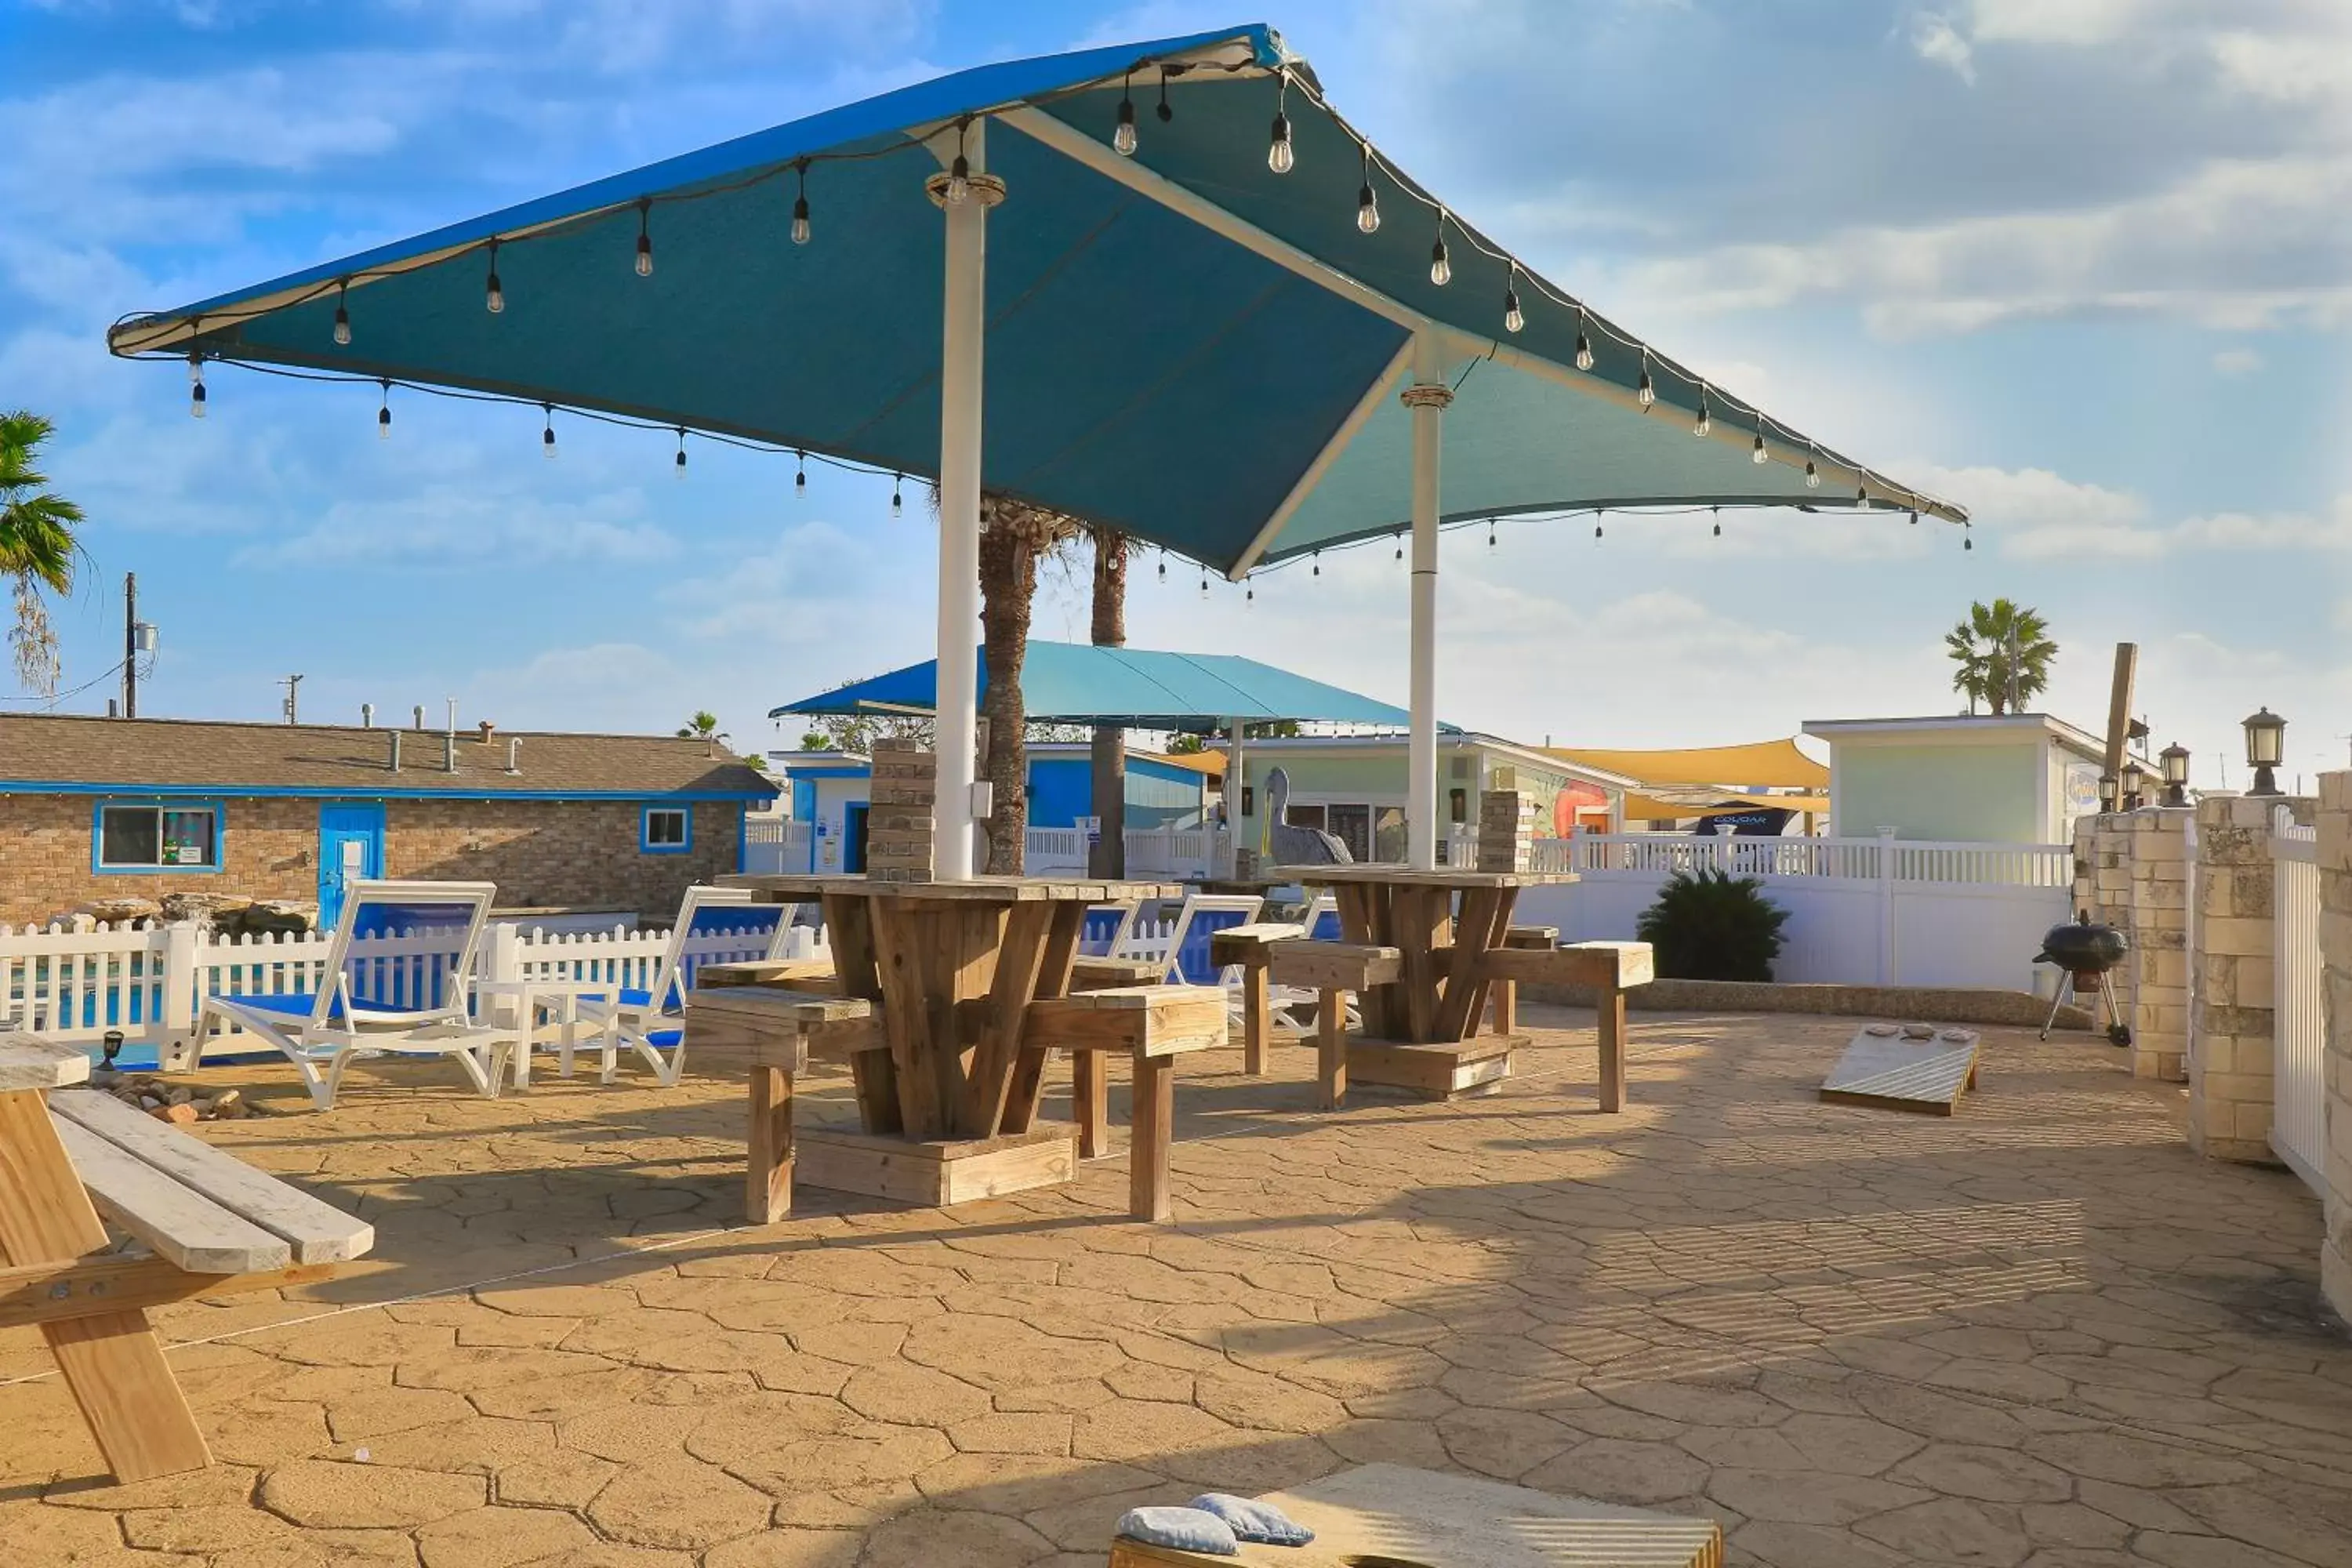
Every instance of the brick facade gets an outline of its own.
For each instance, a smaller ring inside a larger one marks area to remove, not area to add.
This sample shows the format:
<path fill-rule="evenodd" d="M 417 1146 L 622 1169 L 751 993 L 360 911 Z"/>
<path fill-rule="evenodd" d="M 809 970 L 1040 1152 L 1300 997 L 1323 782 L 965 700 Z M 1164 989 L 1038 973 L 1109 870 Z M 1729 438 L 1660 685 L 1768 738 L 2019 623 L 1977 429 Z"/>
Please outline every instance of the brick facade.
<path fill-rule="evenodd" d="M 738 870 L 742 802 L 694 803 L 691 847 L 687 853 L 645 854 L 639 848 L 643 801 L 492 799 L 387 800 L 383 870 L 391 877 L 494 881 L 501 907 L 566 906 L 635 910 L 646 921 L 667 922 L 687 885 Z M 19 925 L 41 921 L 94 899 L 204 891 L 310 902 L 318 897 L 319 816 L 321 800 L 225 795 L 220 871 L 100 874 L 91 869 L 95 796 L 20 795 L 0 796 L 0 922 Z"/>
<path fill-rule="evenodd" d="M 2306 797 L 2208 797 L 2197 806 L 2195 988 L 2190 1017 L 2189 1127 L 2191 1145 L 2210 1157 L 2264 1164 L 2278 1163 L 2269 1143 L 2273 1105 L 2275 960 L 2274 874 L 2271 846 L 2273 812 L 2284 805 L 2304 824 L 2312 821 L 2315 802 Z"/>
<path fill-rule="evenodd" d="M 2188 1078 L 2189 928 L 2189 910 L 2188 808 L 2145 807 L 2081 818 L 2075 823 L 2074 907 L 2124 931 L 2132 950 L 2127 962 L 2108 977 L 2119 992 L 2120 1015 L 2132 1030 L 2131 1065 L 2136 1077 L 2181 1082 Z"/>

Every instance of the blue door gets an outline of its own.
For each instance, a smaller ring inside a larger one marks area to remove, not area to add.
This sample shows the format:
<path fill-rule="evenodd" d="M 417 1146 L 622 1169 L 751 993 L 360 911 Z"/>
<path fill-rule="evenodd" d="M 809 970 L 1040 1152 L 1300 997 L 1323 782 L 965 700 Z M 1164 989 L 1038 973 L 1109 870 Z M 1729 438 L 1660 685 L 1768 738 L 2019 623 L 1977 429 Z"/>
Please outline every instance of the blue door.
<path fill-rule="evenodd" d="M 322 929 L 332 929 L 339 919 L 347 880 L 382 877 L 385 808 L 381 804 L 321 805 L 320 820 L 319 884 L 320 921 Z"/>

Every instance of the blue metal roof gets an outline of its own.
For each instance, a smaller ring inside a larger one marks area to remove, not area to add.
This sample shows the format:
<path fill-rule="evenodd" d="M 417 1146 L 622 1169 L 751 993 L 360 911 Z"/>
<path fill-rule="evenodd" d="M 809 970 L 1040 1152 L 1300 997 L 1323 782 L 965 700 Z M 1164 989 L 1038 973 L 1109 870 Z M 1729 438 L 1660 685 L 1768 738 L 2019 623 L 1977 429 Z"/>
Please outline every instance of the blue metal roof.
<path fill-rule="evenodd" d="M 1444 510 L 1451 517 L 1664 504 L 1863 506 L 1965 515 L 1874 473 L 1730 397 L 1530 271 L 1376 154 L 1371 170 L 1387 220 L 1370 236 L 1355 223 L 1364 144 L 1269 27 L 1249 26 L 963 70 L 115 328 L 117 353 L 205 357 L 513 397 L 796 448 L 918 476 L 937 471 L 942 226 L 923 185 L 939 165 L 919 138 L 971 115 L 984 121 L 986 165 L 1010 190 L 988 223 L 984 488 L 1135 533 L 1229 573 L 1407 525 L 1408 423 L 1396 399 L 1415 331 L 1442 343 L 1459 401 L 1445 423 Z M 1282 176 L 1267 168 L 1268 126 L 1279 100 L 1291 123 L 1297 166 Z M 1107 148 L 1130 76 L 1141 134 L 1132 159 Z M 791 205 L 804 180 L 814 237 L 789 243 Z M 1443 288 L 1430 279 L 1430 247 L 1443 225 L 1454 276 Z M 649 278 L 633 268 L 641 216 L 658 263 Z M 492 247 L 507 307 L 484 309 Z M 1506 291 L 1522 300 L 1524 331 L 1504 330 Z M 337 304 L 348 304 L 352 342 L 332 342 Z M 1164 70 L 1172 119 L 1155 115 Z M 1748 461 L 1759 431 L 1770 461 Z M 1690 438 L 1704 409 L 1712 438 Z"/>
<path fill-rule="evenodd" d="M 1402 729 L 1409 723 L 1406 710 L 1242 657 L 1033 641 L 1027 643 L 1022 675 L 1024 710 L 1031 722 L 1112 724 L 1150 729 L 1203 731 L 1234 720 L 1260 722 L 1291 720 Z M 773 709 L 769 716 L 932 712 L 936 700 L 936 661 L 925 661 Z M 987 678 L 984 659 L 980 678 L 984 696 Z"/>

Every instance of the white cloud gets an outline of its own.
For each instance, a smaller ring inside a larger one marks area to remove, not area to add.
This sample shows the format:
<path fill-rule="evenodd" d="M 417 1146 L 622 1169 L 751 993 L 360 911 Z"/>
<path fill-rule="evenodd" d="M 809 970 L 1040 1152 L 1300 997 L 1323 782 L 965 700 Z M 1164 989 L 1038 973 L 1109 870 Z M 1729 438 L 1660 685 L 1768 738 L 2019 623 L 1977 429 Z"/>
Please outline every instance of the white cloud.
<path fill-rule="evenodd" d="M 2149 561 L 2193 552 L 2252 552 L 2352 551 L 2352 494 L 2339 495 L 2326 514 L 2293 511 L 2263 513 L 2225 512 L 2193 516 L 2170 524 L 2151 526 L 2143 521 L 2144 507 L 2132 497 L 2115 498 L 2131 504 L 2101 513 L 2095 508 L 2072 516 L 2045 514 L 2023 527 L 1999 531 L 2004 553 L 2026 560 L 2089 559 Z"/>
<path fill-rule="evenodd" d="M 2259 353 L 2250 349 L 2235 348 L 2216 352 L 2211 362 L 2216 372 L 2225 376 L 2235 377 L 2248 374 L 2262 368 L 2264 361 Z"/>
<path fill-rule="evenodd" d="M 2088 47 L 2111 42 L 2137 24 L 2155 16 L 2160 9 L 2152 0 L 1974 0 L 1969 8 L 1969 33 L 1979 40 Z"/>
<path fill-rule="evenodd" d="M 575 504 L 486 494 L 471 489 L 433 484 L 406 497 L 336 502 L 312 528 L 239 552 L 238 564 L 288 567 L 364 565 L 437 571 L 493 565 L 520 567 L 656 563 L 675 553 L 676 542 L 667 532 L 642 521 L 643 494 L 631 490 L 614 491 Z"/>
<path fill-rule="evenodd" d="M 1921 58 L 1948 67 L 1965 82 L 1972 85 L 1977 81 L 1970 44 L 1955 30 L 1948 17 L 1937 13 L 1923 12 L 1914 17 L 1910 39 L 1913 49 Z"/>

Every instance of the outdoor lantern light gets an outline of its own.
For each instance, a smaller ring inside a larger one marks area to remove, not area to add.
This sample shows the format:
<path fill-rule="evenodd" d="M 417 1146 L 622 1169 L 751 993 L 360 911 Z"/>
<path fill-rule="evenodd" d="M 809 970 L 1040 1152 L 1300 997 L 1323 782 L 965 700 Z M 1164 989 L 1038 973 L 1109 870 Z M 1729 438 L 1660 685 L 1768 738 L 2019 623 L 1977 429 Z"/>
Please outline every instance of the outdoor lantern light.
<path fill-rule="evenodd" d="M 2121 790 L 2123 808 L 2126 810 L 2137 810 L 2144 803 L 2146 774 L 2137 762 L 2127 761 L 2124 769 Z"/>
<path fill-rule="evenodd" d="M 2115 774 L 2103 773 L 2098 779 L 2097 789 L 2101 813 L 2112 813 L 2116 809 L 2118 795 L 2118 782 Z"/>
<path fill-rule="evenodd" d="M 2256 775 L 2249 795 L 2259 796 L 2277 795 L 2282 793 L 2276 786 L 2273 771 L 2282 762 L 2285 720 L 2271 713 L 2265 706 L 2242 721 L 2246 745 L 2246 761 Z"/>
<path fill-rule="evenodd" d="M 2185 794 L 2191 754 L 2188 748 L 2176 742 L 2167 746 L 2158 753 L 2166 791 L 2164 804 L 2168 806 L 2181 806 L 2186 805 Z"/>

